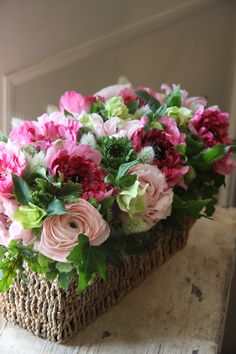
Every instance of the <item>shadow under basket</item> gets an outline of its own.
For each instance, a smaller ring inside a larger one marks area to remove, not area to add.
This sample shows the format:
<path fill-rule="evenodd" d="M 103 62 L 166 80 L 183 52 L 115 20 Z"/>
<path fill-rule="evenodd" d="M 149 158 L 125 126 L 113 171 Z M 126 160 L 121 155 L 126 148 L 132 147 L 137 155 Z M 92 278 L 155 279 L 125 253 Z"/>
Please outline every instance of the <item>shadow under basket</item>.
<path fill-rule="evenodd" d="M 58 287 L 57 281 L 51 282 L 46 281 L 44 277 L 30 271 L 28 273 L 29 283 L 26 284 L 17 279 L 8 291 L 0 294 L 0 312 L 4 318 L 14 324 L 24 328 L 32 332 L 39 337 L 60 343 L 64 342 L 70 338 L 81 329 L 85 327 L 102 313 L 109 309 L 116 304 L 128 293 L 151 273 L 171 257 L 175 253 L 186 245 L 189 231 L 193 223 L 193 219 L 187 219 L 183 231 L 171 231 L 169 235 L 160 234 L 154 248 L 150 251 L 137 256 L 131 256 L 119 269 L 108 266 L 106 280 L 97 279 L 80 294 L 76 293 L 77 281 L 72 282 L 68 290 L 66 291 Z"/>

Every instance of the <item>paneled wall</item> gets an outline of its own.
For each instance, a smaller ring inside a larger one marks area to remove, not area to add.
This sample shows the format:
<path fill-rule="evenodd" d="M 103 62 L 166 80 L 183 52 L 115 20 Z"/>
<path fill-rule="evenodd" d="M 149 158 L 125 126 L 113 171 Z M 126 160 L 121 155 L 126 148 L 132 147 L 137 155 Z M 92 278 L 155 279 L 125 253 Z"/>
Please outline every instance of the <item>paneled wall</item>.
<path fill-rule="evenodd" d="M 15 115 L 33 119 L 42 113 L 48 104 L 57 104 L 60 95 L 67 89 L 73 89 L 85 94 L 93 93 L 99 88 L 116 82 L 120 75 L 125 75 L 136 85 L 146 85 L 157 89 L 162 82 L 178 82 L 194 95 L 207 95 L 211 104 L 219 103 L 224 110 L 230 110 L 236 118 L 236 63 L 235 38 L 236 2 L 232 0 L 149 0 L 145 1 L 129 0 L 91 0 L 87 1 L 69 0 L 0 0 L 0 76 L 2 80 L 0 91 L 0 102 L 2 109 L 1 129 L 9 130 L 10 117 Z M 233 204 L 233 180 L 230 180 L 231 189 L 222 194 L 221 202 L 226 205 L 230 199 Z M 236 135 L 235 118 L 231 120 L 231 136 Z"/>

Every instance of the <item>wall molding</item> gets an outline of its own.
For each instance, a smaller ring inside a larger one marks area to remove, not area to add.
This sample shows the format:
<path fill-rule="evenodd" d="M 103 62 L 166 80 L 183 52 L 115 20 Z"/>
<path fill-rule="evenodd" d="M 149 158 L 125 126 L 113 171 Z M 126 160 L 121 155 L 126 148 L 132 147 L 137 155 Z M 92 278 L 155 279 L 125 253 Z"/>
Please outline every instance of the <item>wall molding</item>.
<path fill-rule="evenodd" d="M 112 32 L 108 34 L 94 39 L 83 44 L 57 54 L 56 55 L 29 67 L 7 74 L 3 78 L 3 123 L 2 129 L 6 132 L 8 128 L 8 124 L 11 114 L 14 110 L 14 89 L 17 86 L 46 74 L 65 67 L 87 57 L 98 53 L 106 49 L 111 48 L 131 39 L 142 35 L 182 19 L 200 11 L 204 10 L 213 5 L 215 5 L 221 0 L 188 0 L 183 3 L 135 23 L 133 23 L 117 31 Z"/>

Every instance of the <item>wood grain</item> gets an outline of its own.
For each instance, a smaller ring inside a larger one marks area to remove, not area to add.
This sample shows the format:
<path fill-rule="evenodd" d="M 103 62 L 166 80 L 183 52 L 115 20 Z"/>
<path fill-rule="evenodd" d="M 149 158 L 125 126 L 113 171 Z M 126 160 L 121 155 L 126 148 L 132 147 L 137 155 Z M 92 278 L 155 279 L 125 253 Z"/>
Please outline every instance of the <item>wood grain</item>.
<path fill-rule="evenodd" d="M 224 323 L 230 283 L 232 275 L 235 256 L 236 222 L 236 209 L 227 209 L 218 208 L 215 215 L 215 221 L 205 220 L 199 220 L 192 229 L 188 245 L 148 278 L 137 288 L 123 299 L 119 304 L 100 317 L 65 345 L 56 344 L 37 338 L 24 330 L 5 323 L 0 318 L 0 354 L 92 354 L 105 353 L 120 354 L 138 353 L 163 354 L 210 354 L 219 352 Z"/>

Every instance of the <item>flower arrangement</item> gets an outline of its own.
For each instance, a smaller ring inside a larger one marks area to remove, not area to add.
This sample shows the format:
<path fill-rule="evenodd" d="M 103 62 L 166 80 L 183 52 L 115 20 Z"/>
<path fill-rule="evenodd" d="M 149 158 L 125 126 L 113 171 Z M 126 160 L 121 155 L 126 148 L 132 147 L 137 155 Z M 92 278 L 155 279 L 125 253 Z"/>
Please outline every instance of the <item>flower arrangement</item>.
<path fill-rule="evenodd" d="M 78 292 L 83 291 L 96 276 L 105 277 L 107 265 L 118 267 L 127 257 L 152 249 L 157 241 L 159 231 L 164 232 L 171 228 L 181 228 L 186 215 L 193 218 L 212 217 L 219 187 L 224 184 L 225 176 L 233 171 L 235 146 L 228 134 L 228 114 L 221 112 L 218 106 L 209 106 L 205 97 L 188 97 L 188 92 L 175 85 L 169 86 L 163 83 L 160 94 L 147 87 L 139 87 L 136 91 L 128 84 L 108 87 L 91 96 L 83 96 L 73 91 L 64 93 L 59 102 L 60 110 L 45 114 L 34 121 L 13 120 L 13 128 L 8 137 L 1 132 L 0 156 L 0 291 L 7 291 L 17 275 L 27 283 L 26 267 L 45 276 L 50 281 L 57 279 L 60 287 L 67 289 L 72 279 L 79 275 Z"/>

